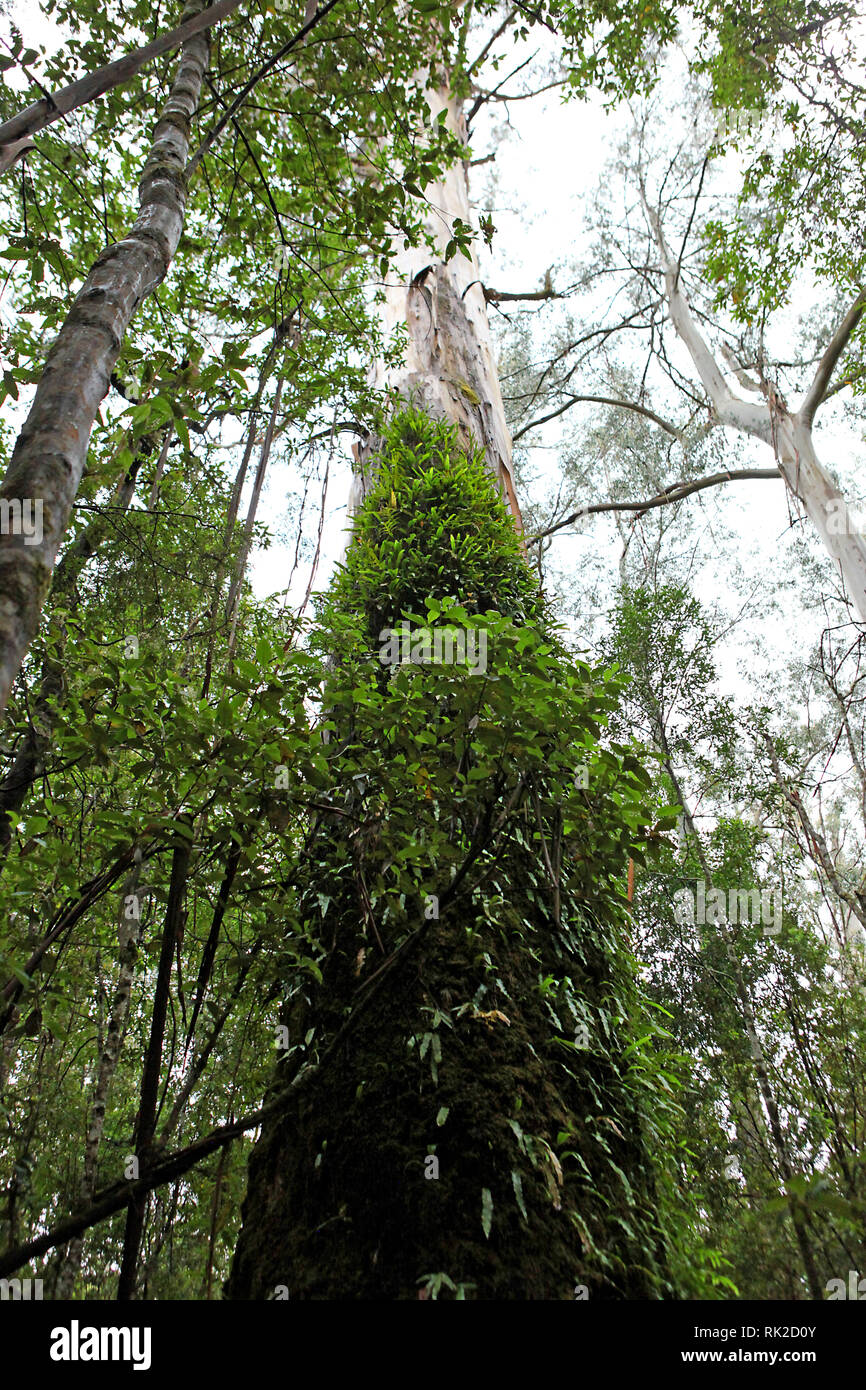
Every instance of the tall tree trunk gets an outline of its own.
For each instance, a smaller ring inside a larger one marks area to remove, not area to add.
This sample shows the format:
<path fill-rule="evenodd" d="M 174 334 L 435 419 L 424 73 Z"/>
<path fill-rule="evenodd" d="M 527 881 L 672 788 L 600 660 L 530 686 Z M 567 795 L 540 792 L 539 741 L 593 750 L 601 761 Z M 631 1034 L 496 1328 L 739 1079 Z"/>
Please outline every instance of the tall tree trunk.
<path fill-rule="evenodd" d="M 582 858 L 548 782 L 547 753 L 568 758 L 579 732 L 540 721 L 533 754 L 522 764 L 507 729 L 509 703 L 496 719 L 484 715 L 490 680 L 478 679 L 471 695 L 497 751 L 494 771 L 468 781 L 475 717 L 448 723 L 457 696 L 420 674 L 435 730 L 395 720 L 407 750 L 396 757 L 375 733 L 363 734 L 344 694 L 327 747 L 338 786 L 308 840 L 308 882 L 298 901 L 304 930 L 321 942 L 322 982 L 311 994 L 290 979 L 284 1018 L 290 1046 L 273 1085 L 318 1055 L 324 1062 L 305 1088 L 264 1125 L 250 1164 L 242 1227 L 226 1292 L 231 1299 L 658 1298 L 671 1291 L 641 1110 L 624 1055 L 628 1009 L 611 1004 L 626 975 L 616 935 L 593 914 L 611 908 L 621 928 L 622 904 L 609 880 L 626 872 L 627 852 L 577 890 L 573 866 Z M 392 324 L 403 314 L 410 332 L 405 367 L 391 382 L 411 405 L 362 453 L 354 494 L 355 530 L 330 632 L 360 623 L 359 669 L 368 673 L 381 622 L 456 593 L 468 615 L 506 614 L 524 635 L 546 617 L 518 540 L 519 513 L 510 477 L 510 449 L 476 265 L 460 255 L 447 263 L 419 250 L 405 257 L 387 299 Z M 456 215 L 469 222 L 465 168 L 461 164 L 428 195 L 437 243 L 444 251 Z M 365 790 L 384 765 L 406 764 L 388 799 Z M 565 997 L 593 1022 L 585 1040 L 570 1042 Z M 415 852 L 419 857 L 400 892 L 385 876 Z M 389 678 L 374 664 L 370 705 L 388 698 Z M 354 660 L 344 645 L 336 651 L 330 698 L 337 703 L 342 663 Z M 459 129 L 458 111 L 446 94 L 434 92 L 430 101 Z M 519 684 L 522 646 L 501 673 Z M 423 845 L 441 838 L 422 871 Z M 486 883 L 497 908 L 479 907 Z M 598 813 L 582 805 L 587 827 Z"/>
<path fill-rule="evenodd" d="M 523 527 L 511 473 L 511 438 L 506 421 L 487 315 L 486 303 L 476 256 L 458 253 L 444 260 L 456 226 L 470 227 L 471 216 L 466 162 L 457 161 L 444 176 L 425 190 L 427 209 L 424 227 L 434 246 L 409 247 L 395 256 L 385 289 L 384 326 L 389 331 L 401 325 L 408 329 L 408 346 L 401 366 L 387 373 L 379 364 L 375 370 L 376 384 L 393 388 L 432 418 L 456 423 L 464 445 L 483 448 L 490 470 L 505 495 L 518 529 Z M 444 113 L 448 128 L 464 142 L 467 134 L 460 105 L 445 87 L 428 91 L 432 120 Z M 361 466 L 355 476 L 350 511 L 359 507 L 371 480 L 366 462 L 374 453 L 376 441 L 358 453 Z"/>
<path fill-rule="evenodd" d="M 191 122 L 197 109 L 210 48 L 206 33 L 199 33 L 185 41 L 171 92 L 157 124 L 139 187 L 139 214 L 126 237 L 103 250 L 91 269 L 47 357 L 31 410 L 17 441 L 0 496 L 13 504 L 29 502 L 42 523 L 34 535 L 0 534 L 0 714 L 5 709 L 14 680 L 38 626 L 40 614 L 86 460 L 90 433 L 129 325 L 140 304 L 163 281 L 181 238 L 186 208 L 186 170 Z M 188 0 L 181 19 L 184 23 L 205 9 L 204 0 Z"/>

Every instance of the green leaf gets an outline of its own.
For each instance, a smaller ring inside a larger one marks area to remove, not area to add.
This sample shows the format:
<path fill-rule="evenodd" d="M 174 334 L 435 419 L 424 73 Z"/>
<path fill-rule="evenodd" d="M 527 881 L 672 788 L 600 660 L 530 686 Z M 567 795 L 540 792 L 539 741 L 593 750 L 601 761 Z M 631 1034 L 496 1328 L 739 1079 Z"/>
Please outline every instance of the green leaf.
<path fill-rule="evenodd" d="M 482 1214 L 481 1218 L 482 1226 L 485 1238 L 489 1239 L 490 1233 L 492 1227 L 493 1211 L 493 1200 L 490 1188 L 482 1188 Z"/>
<path fill-rule="evenodd" d="M 525 1221 L 528 1221 L 528 1215 L 525 1204 L 523 1192 L 521 1175 L 516 1170 L 512 1170 L 511 1174 L 512 1182 L 518 1206 Z"/>

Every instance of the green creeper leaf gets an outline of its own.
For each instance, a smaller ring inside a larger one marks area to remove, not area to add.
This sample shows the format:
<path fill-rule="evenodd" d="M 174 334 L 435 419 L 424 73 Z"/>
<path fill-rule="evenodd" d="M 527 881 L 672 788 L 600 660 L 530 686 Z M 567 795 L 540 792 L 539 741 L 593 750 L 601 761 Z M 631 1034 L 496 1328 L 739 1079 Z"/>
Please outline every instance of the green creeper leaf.
<path fill-rule="evenodd" d="M 488 1240 L 492 1226 L 493 1212 L 493 1200 L 491 1190 L 487 1188 L 482 1188 L 482 1214 L 481 1218 L 483 1233 Z"/>
<path fill-rule="evenodd" d="M 516 1170 L 512 1170 L 511 1174 L 512 1182 L 518 1206 L 525 1221 L 528 1221 L 528 1215 L 525 1204 L 523 1192 L 521 1175 Z"/>

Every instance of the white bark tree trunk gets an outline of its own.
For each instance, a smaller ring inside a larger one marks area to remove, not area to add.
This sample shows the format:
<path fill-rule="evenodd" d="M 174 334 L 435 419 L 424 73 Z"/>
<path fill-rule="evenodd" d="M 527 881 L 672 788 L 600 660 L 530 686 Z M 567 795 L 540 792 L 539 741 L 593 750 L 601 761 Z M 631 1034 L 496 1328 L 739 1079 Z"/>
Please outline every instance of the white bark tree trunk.
<path fill-rule="evenodd" d="M 861 620 L 866 622 L 866 541 L 851 518 L 844 497 L 816 456 L 811 427 L 803 422 L 800 414 L 785 413 L 778 418 L 777 453 L 780 470 L 790 491 L 798 497 L 840 573 Z"/>
<path fill-rule="evenodd" d="M 686 347 L 720 423 L 757 437 L 773 448 L 780 471 L 791 493 L 799 500 L 840 573 L 861 622 L 866 622 L 866 539 L 853 523 L 841 492 L 819 460 L 813 444 L 812 425 L 814 415 L 830 383 L 831 375 L 866 307 L 864 295 L 858 297 L 830 340 L 798 412 L 789 410 L 773 383 L 762 383 L 766 399 L 753 403 L 735 395 L 698 327 L 680 282 L 679 269 L 667 246 L 658 214 L 650 207 L 642 187 L 643 204 L 662 258 L 668 310 L 676 331 Z"/>
<path fill-rule="evenodd" d="M 424 189 L 427 203 L 426 230 L 434 244 L 400 251 L 391 262 L 382 322 L 388 333 L 401 323 L 407 325 L 408 345 L 400 368 L 387 373 L 380 363 L 375 370 L 375 384 L 393 389 L 433 417 L 455 422 L 467 447 L 483 447 L 490 470 L 505 495 L 519 532 L 523 528 L 511 473 L 512 442 L 506 421 L 477 259 L 458 252 L 446 263 L 444 256 L 457 219 L 468 226 L 471 221 L 466 162 L 460 160 L 440 180 Z M 465 143 L 466 131 L 460 105 L 445 87 L 427 91 L 433 119 L 445 110 L 448 127 Z M 370 480 L 364 465 L 370 450 L 358 450 L 359 467 L 352 490 L 350 512 L 357 510 Z"/>

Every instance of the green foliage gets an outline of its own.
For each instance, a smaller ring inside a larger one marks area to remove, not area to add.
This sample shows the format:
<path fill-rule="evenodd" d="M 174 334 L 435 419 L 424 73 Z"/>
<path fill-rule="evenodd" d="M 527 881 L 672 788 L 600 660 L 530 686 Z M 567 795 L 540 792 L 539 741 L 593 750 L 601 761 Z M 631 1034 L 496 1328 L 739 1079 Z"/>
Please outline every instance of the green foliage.
<path fill-rule="evenodd" d="M 781 786 L 743 747 L 754 711 L 738 711 L 716 694 L 716 625 L 684 588 L 665 586 L 622 592 L 613 624 L 611 652 L 632 679 L 627 697 L 632 726 L 645 727 L 662 755 L 664 792 L 703 807 L 698 838 L 682 834 L 679 845 L 664 843 L 648 872 L 638 877 L 636 901 L 639 948 L 649 995 L 668 1021 L 671 1045 L 683 1055 L 686 1083 L 679 1097 L 684 1109 L 675 1189 L 695 1199 L 702 1213 L 698 1226 L 706 1246 L 688 1272 L 716 1297 L 809 1298 L 792 1215 L 806 1222 L 807 1239 L 822 1282 L 862 1263 L 863 1164 L 853 1159 L 864 1068 L 862 961 L 858 951 L 834 944 L 815 922 L 801 889 L 806 866 L 796 845 L 777 833 Z M 763 890 L 775 896 L 773 922 L 738 921 L 732 931 L 713 921 L 681 921 L 674 910 L 675 894 L 701 881 L 722 891 Z M 784 1175 L 757 1079 L 752 1045 L 744 1023 L 742 989 L 749 996 L 772 1093 L 782 1114 L 791 1177 Z M 768 825 L 753 814 L 757 805 L 766 807 Z"/>
<path fill-rule="evenodd" d="M 361 616 L 374 636 L 426 598 L 442 600 L 459 593 L 468 613 L 480 614 L 492 608 L 517 620 L 543 616 L 537 588 L 521 559 L 519 540 L 506 509 L 491 506 L 490 481 L 480 455 L 467 456 L 457 437 L 456 426 L 438 425 L 415 410 L 397 415 L 386 427 L 377 454 L 373 455 L 374 483 L 355 525 L 350 553 L 332 592 L 324 622 L 340 608 Z"/>
<path fill-rule="evenodd" d="M 3 1241 L 14 1246 L 74 1208 L 122 973 L 124 904 L 140 899 L 141 925 L 93 1177 L 98 1189 L 121 1179 L 133 1138 L 175 843 L 190 840 L 184 928 L 176 942 L 156 1144 L 172 1148 L 257 1105 L 273 1074 L 275 1020 L 290 1021 L 276 1080 L 321 1057 L 381 953 L 427 948 L 425 993 L 390 1053 L 371 1028 L 351 1095 L 337 1094 L 340 1122 L 398 1074 L 442 1152 L 461 1138 L 478 1169 L 466 1187 L 465 1231 L 506 1270 L 508 1245 L 541 1228 L 618 1295 L 801 1297 L 803 1282 L 790 1216 L 804 1217 L 825 1273 L 863 1259 L 864 1167 L 857 1153 L 866 1031 L 859 963 L 820 935 L 807 911 L 787 906 L 779 939 L 742 932 L 735 965 L 751 992 L 797 1170 L 783 1185 L 760 1112 L 728 954 L 710 928 L 685 933 L 672 914 L 673 893 L 709 868 L 721 887 L 770 882 L 769 837 L 750 814 L 788 806 L 796 775 L 746 767 L 736 709 L 719 695 L 712 652 L 719 631 L 682 585 L 624 593 L 601 664 L 571 652 L 537 588 L 482 459 L 449 427 L 408 409 L 382 425 L 368 361 L 398 362 L 402 343 L 382 334 L 374 289 L 398 246 L 423 241 L 423 190 L 465 150 L 428 107 L 423 79 L 432 44 L 457 93 L 471 95 L 467 9 L 420 0 L 337 9 L 298 54 L 261 75 L 251 99 L 194 166 L 181 251 L 158 295 L 142 304 L 102 409 L 40 635 L 29 654 L 5 727 L 0 954 L 5 992 L 0 1111 Z M 610 100 L 648 88 L 681 14 L 694 20 L 718 106 L 780 112 L 792 139 L 782 153 L 754 148 L 737 217 L 706 226 L 707 270 L 737 318 L 756 323 L 783 303 L 806 256 L 846 295 L 863 280 L 862 97 L 847 77 L 854 32 L 849 5 L 599 3 L 518 9 L 506 37 L 552 24 L 573 96 L 598 86 Z M 5 176 L 0 451 L 5 457 L 49 344 L 95 257 L 130 228 L 143 161 L 177 61 L 170 54 L 85 109 L 41 131 L 26 161 Z M 319 435 L 380 420 L 373 479 L 349 552 L 310 636 L 278 605 L 242 592 L 234 652 L 223 599 L 242 541 L 225 519 L 239 491 L 236 441 L 266 417 L 282 380 L 275 453 L 288 465 Z M 212 1297 L 226 1275 L 239 1224 L 249 1142 L 241 1141 L 150 1201 L 139 1292 L 161 1298 Z M 0 69 L 31 84 L 0 83 L 0 120 L 176 20 L 149 4 L 47 0 L 68 38 L 49 58 L 14 29 Z M 205 141 L 232 95 L 302 26 L 305 4 L 250 6 L 218 29 L 192 145 Z M 470 633 L 486 664 L 382 666 L 380 632 L 403 622 Z M 119 1217 L 89 1232 L 75 1297 L 112 1297 L 123 1233 Z M 698 843 L 668 840 L 682 767 L 715 815 Z M 501 1068 L 501 1087 L 479 1133 L 477 1106 L 488 1101 L 461 1060 L 480 1039 Z M 481 1283 L 438 1263 L 416 1283 L 428 1298 L 476 1296 Z M 446 255 L 466 255 L 473 231 L 456 218 Z M 802 872 L 803 854 L 788 842 L 778 857 L 789 879 Z M 820 87 L 836 62 L 847 73 L 828 104 Z M 636 907 L 625 901 L 628 860 L 639 865 Z M 725 1173 L 734 1125 L 741 1181 Z M 805 80 L 809 94 L 795 106 L 784 85 Z M 315 1158 L 327 1169 L 340 1125 Z M 462 989 L 441 998 L 453 962 Z M 33 752 L 22 798 L 13 781 Z M 39 1264 L 51 1287 L 62 1258 Z M 858 381 L 857 341 L 844 370 Z M 472 11 L 499 23 L 487 0 Z"/>
<path fill-rule="evenodd" d="M 522 1115 L 512 1134 L 492 1139 L 480 1206 L 482 1234 L 496 1242 L 500 1208 L 525 1224 L 551 1205 L 578 1229 L 588 1278 L 625 1290 L 635 1278 L 656 1297 L 674 1287 L 664 1261 L 677 1263 L 676 1286 L 705 1287 L 689 1273 L 692 1222 L 687 1199 L 664 1174 L 679 1148 L 676 1064 L 634 987 L 634 965 L 626 945 L 626 862 L 652 857 L 659 835 L 674 822 L 647 791 L 650 780 L 634 748 L 604 735 L 622 687 L 614 672 L 587 666 L 566 649 L 538 598 L 511 523 L 480 456 L 463 451 L 452 428 L 407 410 L 382 429 L 375 480 L 357 517 L 355 537 L 323 610 L 317 643 L 335 656 L 322 690 L 323 759 L 316 758 L 316 806 L 322 817 L 299 882 L 298 913 L 309 954 L 322 961 L 323 983 L 301 1012 L 289 1001 L 296 1037 L 313 1024 L 285 1062 L 294 1067 L 323 1055 L 332 1031 L 353 1016 L 350 1000 L 334 1015 L 342 991 L 415 943 L 438 973 L 466 949 L 473 962 L 446 1011 L 427 1003 L 407 1019 L 409 1054 L 418 1058 L 417 1083 L 448 1143 L 459 1142 L 464 1167 L 474 1144 L 459 1127 L 470 1082 L 454 1052 L 467 1029 L 532 1028 L 532 1053 L 549 1053 L 556 1083 L 582 1102 L 551 1132 L 546 1115 L 519 1109 L 528 1077 L 500 1102 Z M 485 641 L 486 666 L 408 662 L 382 670 L 379 625 L 404 618 L 413 626 L 460 628 Z M 368 1070 L 347 1117 L 327 1073 L 314 1112 L 322 1120 L 310 1147 L 322 1148 L 342 1172 L 341 1145 L 363 1152 L 365 1104 L 375 1112 L 378 1081 Z M 262 1265 L 261 1232 L 250 1234 L 243 1261 Z M 389 1086 L 398 1087 L 402 1059 L 388 1063 Z M 426 538 L 404 551 L 395 540 L 413 532 Z M 328 1128 L 327 1115 L 345 1115 L 339 1135 Z M 571 1042 L 577 1029 L 588 1029 L 589 1047 Z M 300 1285 L 321 1275 L 299 1267 Z M 575 772 L 586 767 L 588 791 Z M 443 929 L 451 947 L 436 945 Z"/>
<path fill-rule="evenodd" d="M 763 325 L 769 313 L 788 303 L 796 274 L 806 268 L 851 300 L 862 283 L 864 266 L 863 221 L 864 123 L 862 105 L 862 40 L 856 7 L 843 0 L 769 0 L 757 7 L 734 0 L 722 5 L 700 3 L 694 7 L 703 36 L 694 70 L 709 75 L 717 109 L 761 118 L 736 142 L 745 155 L 745 172 L 735 215 L 723 221 L 715 217 L 706 227 L 707 271 L 717 286 L 717 305 L 725 304 L 738 322 Z M 850 358 L 852 384 L 862 382 L 862 338 L 855 338 Z M 778 139 L 768 141 L 771 123 L 775 123 Z"/>

